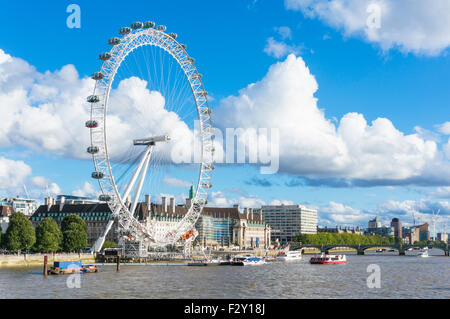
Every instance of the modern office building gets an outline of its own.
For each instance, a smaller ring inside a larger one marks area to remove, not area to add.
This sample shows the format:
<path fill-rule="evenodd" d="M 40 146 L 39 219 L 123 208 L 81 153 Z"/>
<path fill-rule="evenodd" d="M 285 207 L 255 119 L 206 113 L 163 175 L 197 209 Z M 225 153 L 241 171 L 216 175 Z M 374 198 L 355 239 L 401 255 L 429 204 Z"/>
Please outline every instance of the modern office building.
<path fill-rule="evenodd" d="M 369 235 L 377 235 L 385 237 L 388 236 L 394 236 L 395 232 L 393 225 L 392 227 L 392 223 L 391 221 L 391 226 L 382 226 L 379 216 L 376 216 L 373 220 L 369 220 L 367 229 L 365 229 L 364 234 Z M 400 226 L 401 228 L 401 223 Z M 401 229 L 400 232 L 401 234 Z"/>
<path fill-rule="evenodd" d="M 364 234 L 369 235 L 378 235 L 384 237 L 390 236 L 394 236 L 394 228 L 392 227 L 380 226 L 382 227 L 374 228 L 369 228 L 365 230 Z"/>
<path fill-rule="evenodd" d="M 394 230 L 394 237 L 401 238 L 402 238 L 402 225 L 401 221 L 397 218 L 393 218 L 391 222 L 391 226 Z"/>
<path fill-rule="evenodd" d="M 420 225 L 409 227 L 403 227 L 402 232 L 404 240 L 407 243 L 413 244 L 418 241 L 425 241 L 430 240 L 429 222 Z"/>
<path fill-rule="evenodd" d="M 269 206 L 262 206 L 262 216 L 265 221 L 271 228 L 271 241 L 278 241 L 283 243 L 293 241 L 296 235 L 301 234 L 317 234 L 317 225 L 318 219 L 317 214 L 317 210 L 307 208 L 301 205 L 273 205 Z"/>
<path fill-rule="evenodd" d="M 437 233 L 437 240 L 439 241 L 448 242 L 448 234 L 446 233 Z"/>
<path fill-rule="evenodd" d="M 373 220 L 369 220 L 368 224 L 368 228 L 371 229 L 380 228 L 382 227 L 381 222 L 379 216 L 376 216 Z"/>
<path fill-rule="evenodd" d="M 6 198 L 1 200 L 0 202 L 5 203 L 8 205 L 12 206 L 15 212 L 20 212 L 24 214 L 26 216 L 31 216 L 35 211 L 38 207 L 38 204 L 36 200 L 16 197 L 17 198 Z"/>

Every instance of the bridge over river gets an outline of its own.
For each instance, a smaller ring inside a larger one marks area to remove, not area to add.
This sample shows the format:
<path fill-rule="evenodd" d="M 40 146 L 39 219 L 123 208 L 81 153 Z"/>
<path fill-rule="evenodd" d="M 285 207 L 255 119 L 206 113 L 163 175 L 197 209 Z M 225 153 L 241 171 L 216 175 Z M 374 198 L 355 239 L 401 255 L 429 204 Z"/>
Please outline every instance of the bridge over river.
<path fill-rule="evenodd" d="M 306 248 L 315 248 L 319 250 L 324 253 L 329 253 L 330 250 L 337 248 L 350 248 L 356 250 L 358 255 L 364 255 L 365 251 L 370 248 L 383 248 L 394 249 L 398 250 L 399 254 L 405 256 L 405 251 L 411 248 L 423 248 L 425 245 L 397 244 L 356 244 L 352 245 L 344 244 L 332 244 L 328 245 L 314 244 L 303 244 L 299 242 L 290 242 L 290 249 L 294 250 Z M 445 254 L 445 256 L 449 256 L 449 248 L 448 243 L 443 242 L 438 244 L 432 244 L 426 245 L 429 249 L 433 248 L 437 248 L 443 250 Z"/>

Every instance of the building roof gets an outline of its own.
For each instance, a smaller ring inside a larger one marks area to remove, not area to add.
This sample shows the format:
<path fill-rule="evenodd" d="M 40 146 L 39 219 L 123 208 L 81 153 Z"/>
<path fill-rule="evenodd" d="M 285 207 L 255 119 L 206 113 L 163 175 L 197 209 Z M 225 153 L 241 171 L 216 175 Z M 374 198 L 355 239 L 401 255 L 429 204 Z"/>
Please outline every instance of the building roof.
<path fill-rule="evenodd" d="M 0 216 L 3 217 L 7 217 L 13 214 L 14 212 L 14 208 L 13 210 L 12 206 L 8 206 L 4 205 L 6 206 L 0 206 Z"/>
<path fill-rule="evenodd" d="M 39 206 L 32 216 L 37 216 L 38 213 L 61 213 L 59 212 L 68 213 L 93 212 L 111 212 L 108 204 L 104 203 L 97 203 L 93 204 L 64 204 L 61 211 L 59 204 L 51 205 L 50 209 L 48 209 L 48 205 L 43 205 Z"/>

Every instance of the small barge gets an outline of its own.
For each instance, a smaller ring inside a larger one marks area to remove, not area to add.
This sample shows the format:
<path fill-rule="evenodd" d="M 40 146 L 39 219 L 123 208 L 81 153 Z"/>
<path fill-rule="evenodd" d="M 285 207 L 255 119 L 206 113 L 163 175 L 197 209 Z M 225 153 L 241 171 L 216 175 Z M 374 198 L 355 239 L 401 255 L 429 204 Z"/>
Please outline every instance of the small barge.
<path fill-rule="evenodd" d="M 97 273 L 98 269 L 96 265 L 82 265 L 82 261 L 71 261 L 59 262 L 55 261 L 53 265 L 54 266 L 49 269 L 48 268 L 47 274 L 52 275 L 59 275 L 79 273 Z"/>
<path fill-rule="evenodd" d="M 186 265 L 190 266 L 217 266 L 221 265 L 222 262 L 221 259 L 217 258 L 213 258 L 211 259 L 205 259 L 197 260 L 193 260 Z"/>

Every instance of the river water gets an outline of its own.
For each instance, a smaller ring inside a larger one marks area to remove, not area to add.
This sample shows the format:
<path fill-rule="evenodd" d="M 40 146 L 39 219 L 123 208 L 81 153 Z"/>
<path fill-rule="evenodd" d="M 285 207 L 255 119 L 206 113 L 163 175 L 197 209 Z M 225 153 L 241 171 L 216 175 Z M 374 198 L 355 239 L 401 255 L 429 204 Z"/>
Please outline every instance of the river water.
<path fill-rule="evenodd" d="M 54 276 L 42 277 L 42 267 L 6 268 L 0 269 L 0 299 L 9 298 L 185 298 L 371 298 L 450 298 L 450 257 L 438 256 L 423 258 L 412 256 L 399 256 L 374 254 L 365 256 L 347 255 L 348 263 L 343 265 L 309 265 L 309 256 L 304 256 L 302 261 L 290 262 L 274 262 L 259 266 L 234 267 L 230 266 L 204 267 L 123 265 L 118 273 L 113 265 L 100 266 L 100 272 L 96 274 L 84 274 L 77 277 L 63 276 Z M 368 265 L 377 264 L 380 270 L 380 288 L 367 288 L 367 277 L 372 274 L 367 271 Z"/>

